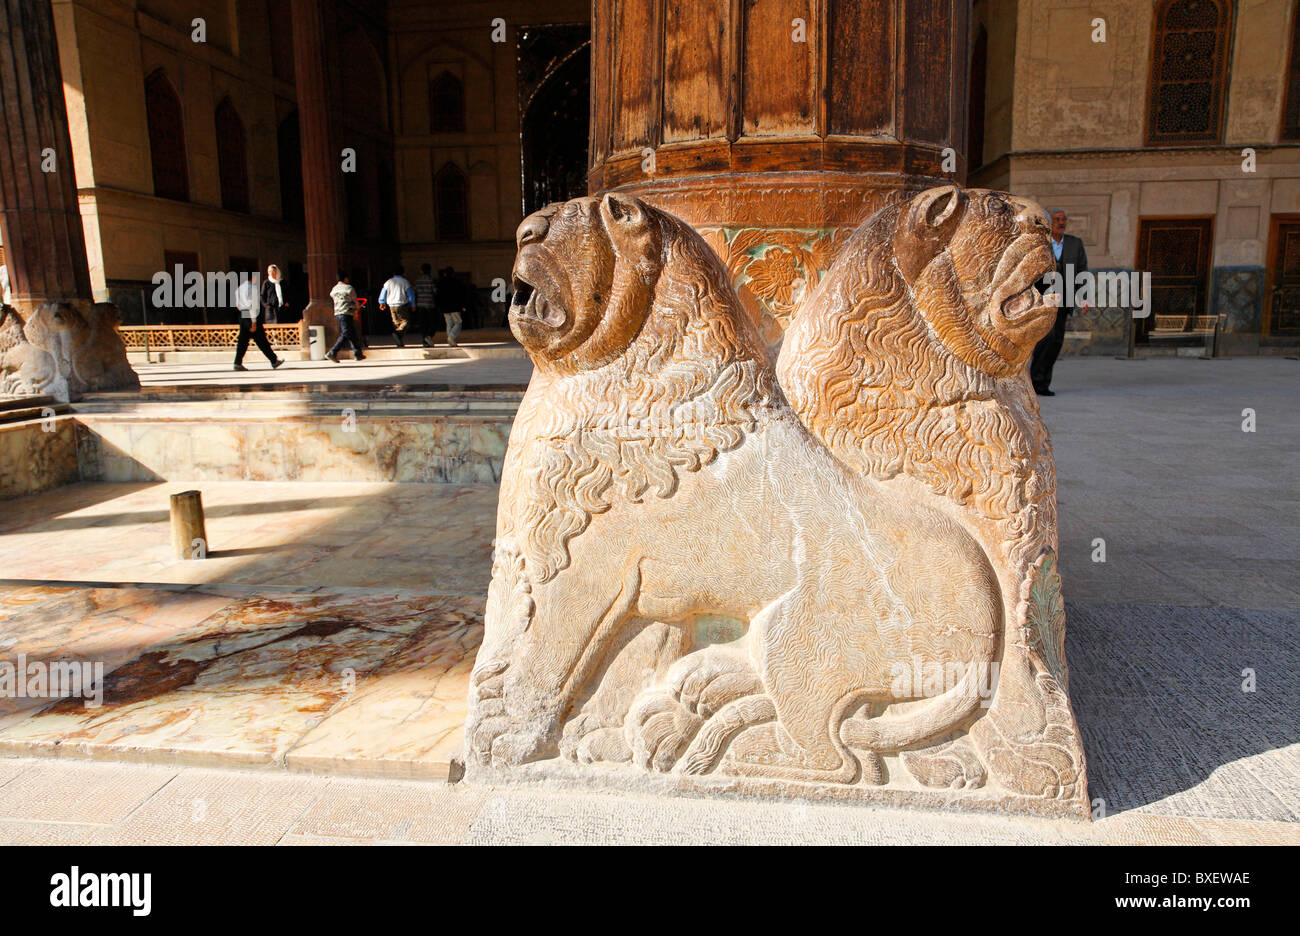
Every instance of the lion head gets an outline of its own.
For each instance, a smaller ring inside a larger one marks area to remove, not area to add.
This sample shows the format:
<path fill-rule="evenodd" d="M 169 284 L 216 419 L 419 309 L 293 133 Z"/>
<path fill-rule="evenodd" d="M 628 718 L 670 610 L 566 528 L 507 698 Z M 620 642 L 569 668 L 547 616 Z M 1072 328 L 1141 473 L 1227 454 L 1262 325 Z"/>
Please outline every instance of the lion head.
<path fill-rule="evenodd" d="M 1024 370 L 1035 344 L 1052 326 L 1057 308 L 1038 294 L 1034 283 L 1055 268 L 1046 216 L 1035 203 L 1003 193 L 943 185 L 874 213 L 851 237 L 786 332 L 777 373 L 792 406 L 811 431 L 845 461 L 879 480 L 905 475 L 1003 525 L 1009 538 L 1055 526 L 1050 450 Z"/>
<path fill-rule="evenodd" d="M 662 268 L 663 217 L 636 199 L 610 195 L 601 198 L 587 197 L 549 206 L 525 219 L 517 233 L 518 252 L 514 269 L 514 293 L 509 315 L 511 329 L 541 369 L 587 370 L 605 364 L 625 351 L 644 323 L 650 309 L 653 291 Z"/>
<path fill-rule="evenodd" d="M 682 472 L 696 472 L 722 452 L 737 447 L 770 407 L 786 407 L 752 318 L 744 310 L 722 262 L 688 224 L 631 196 L 607 194 L 550 206 L 524 220 L 518 230 L 509 325 L 536 365 L 535 375 L 512 432 L 501 496 L 517 508 L 512 515 L 527 536 L 530 566 L 543 582 L 568 565 L 567 542 L 587 528 L 591 515 L 608 509 L 617 500 L 636 504 L 648 496 L 671 497 Z"/>
<path fill-rule="evenodd" d="M 957 359 L 995 376 L 1014 374 L 1026 363 L 1036 343 L 1051 329 L 1057 304 L 1045 300 L 1034 285 L 1056 267 L 1049 240 L 1050 222 L 1041 208 L 1033 202 L 1005 193 L 945 186 L 920 193 L 900 207 L 892 240 L 895 263 L 935 336 Z"/>

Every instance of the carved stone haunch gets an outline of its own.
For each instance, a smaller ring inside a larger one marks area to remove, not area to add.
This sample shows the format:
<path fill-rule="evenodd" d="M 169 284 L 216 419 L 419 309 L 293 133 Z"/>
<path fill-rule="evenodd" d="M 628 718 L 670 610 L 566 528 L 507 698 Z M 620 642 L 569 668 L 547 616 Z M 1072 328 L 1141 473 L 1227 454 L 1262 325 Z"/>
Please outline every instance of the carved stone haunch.
<path fill-rule="evenodd" d="M 1026 358 L 1055 317 L 1033 286 L 1054 264 L 1042 209 L 1012 196 L 947 186 L 881 210 L 859 228 L 794 318 L 775 369 L 720 260 L 689 225 L 630 196 L 612 194 L 556 204 L 524 220 L 519 230 L 511 326 L 536 368 L 511 434 L 503 475 L 484 641 L 471 679 L 465 753 L 468 778 L 862 800 L 1086 816 L 1083 752 L 1067 698 L 1051 450 L 1025 372 Z"/>
<path fill-rule="evenodd" d="M 116 329 L 121 317 L 112 303 L 72 302 L 44 303 L 25 321 L 15 308 L 4 306 L 0 316 L 0 395 L 20 396 L 50 394 L 63 401 L 79 398 L 85 392 L 140 389 L 138 377 L 128 362 L 125 346 Z"/>

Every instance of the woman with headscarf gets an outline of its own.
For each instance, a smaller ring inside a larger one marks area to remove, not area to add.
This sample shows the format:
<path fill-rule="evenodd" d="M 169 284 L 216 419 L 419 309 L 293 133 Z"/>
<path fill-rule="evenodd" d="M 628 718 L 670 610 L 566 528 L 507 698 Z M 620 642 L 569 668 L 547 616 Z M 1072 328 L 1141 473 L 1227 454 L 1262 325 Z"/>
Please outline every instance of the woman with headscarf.
<path fill-rule="evenodd" d="M 267 267 L 267 275 L 262 284 L 260 298 L 262 313 L 262 322 L 266 324 L 278 322 L 279 312 L 285 309 L 286 292 L 280 270 L 275 264 Z"/>

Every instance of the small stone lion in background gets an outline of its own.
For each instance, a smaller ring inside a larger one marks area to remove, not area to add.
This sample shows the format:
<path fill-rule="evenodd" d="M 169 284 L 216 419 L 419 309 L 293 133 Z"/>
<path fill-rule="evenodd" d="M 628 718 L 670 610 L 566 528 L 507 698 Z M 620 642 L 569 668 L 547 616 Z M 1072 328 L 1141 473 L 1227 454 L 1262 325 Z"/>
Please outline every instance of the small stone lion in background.
<path fill-rule="evenodd" d="M 64 400 L 77 398 L 84 392 L 139 389 L 139 380 L 128 361 L 125 347 L 116 330 L 121 314 L 112 303 L 49 302 L 40 305 L 26 322 L 13 307 L 5 306 L 0 321 L 0 393 L 15 395 L 49 394 Z"/>

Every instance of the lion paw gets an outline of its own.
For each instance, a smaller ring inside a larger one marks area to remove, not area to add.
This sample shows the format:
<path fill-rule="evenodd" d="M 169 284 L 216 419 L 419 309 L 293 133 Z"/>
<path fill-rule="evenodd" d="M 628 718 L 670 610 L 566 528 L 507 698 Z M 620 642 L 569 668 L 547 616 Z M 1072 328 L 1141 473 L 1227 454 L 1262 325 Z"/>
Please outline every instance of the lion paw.
<path fill-rule="evenodd" d="M 652 690 L 639 697 L 629 712 L 625 726 L 626 740 L 636 764 L 644 769 L 665 772 L 670 771 L 684 749 L 704 723 L 704 719 L 689 710 L 668 693 L 660 690 Z"/>
<path fill-rule="evenodd" d="M 691 654 L 675 663 L 668 673 L 668 683 L 671 691 L 688 710 L 706 719 L 712 716 L 728 703 L 747 696 L 762 694 L 765 690 L 762 681 L 747 660 L 728 655 L 705 652 Z"/>
<path fill-rule="evenodd" d="M 919 750 L 902 752 L 901 759 L 909 774 L 927 787 L 955 789 L 974 789 L 984 786 L 987 778 L 986 770 L 969 739 L 964 737 Z"/>
<path fill-rule="evenodd" d="M 584 712 L 566 724 L 560 744 L 560 751 L 564 757 L 585 764 L 600 762 L 623 763 L 631 759 L 632 753 L 621 726 L 607 726 L 596 713 Z"/>
<path fill-rule="evenodd" d="M 471 679 L 471 718 L 466 727 L 466 756 L 480 765 L 515 766 L 541 756 L 547 746 L 547 739 L 554 720 L 542 711 L 531 717 L 521 717 L 518 712 L 512 713 L 507 709 L 505 677 L 507 666 L 504 661 L 495 661 L 476 670 Z"/>
<path fill-rule="evenodd" d="M 501 767 L 514 767 L 539 757 L 544 745 L 544 733 L 531 726 L 521 726 L 505 717 L 487 719 L 480 722 L 474 736 L 474 751 L 479 764 Z"/>

